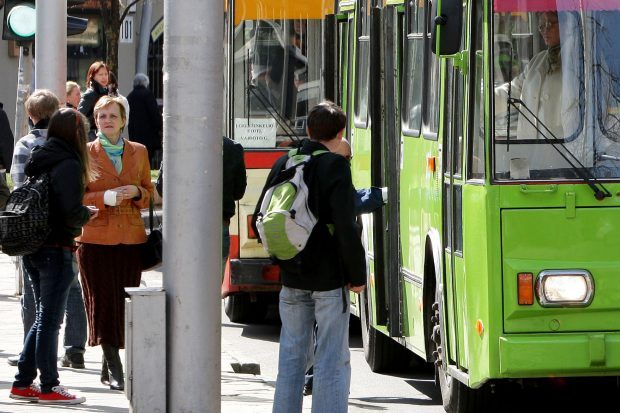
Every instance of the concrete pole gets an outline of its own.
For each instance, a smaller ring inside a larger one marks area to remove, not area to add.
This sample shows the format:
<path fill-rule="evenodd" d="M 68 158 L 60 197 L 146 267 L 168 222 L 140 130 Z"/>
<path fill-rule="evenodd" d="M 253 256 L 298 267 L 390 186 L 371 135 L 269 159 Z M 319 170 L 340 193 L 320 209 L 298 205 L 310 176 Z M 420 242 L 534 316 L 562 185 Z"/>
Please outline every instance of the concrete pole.
<path fill-rule="evenodd" d="M 140 33 L 136 63 L 136 73 L 142 73 L 147 74 L 148 53 L 151 27 L 152 13 L 152 0 L 143 0 L 140 28 Z"/>
<path fill-rule="evenodd" d="M 18 67 L 17 95 L 16 102 L 14 129 L 14 142 L 17 143 L 17 141 L 28 133 L 28 117 L 25 111 L 25 102 L 31 91 L 32 69 L 31 44 L 30 43 L 20 46 L 20 52 Z"/>
<path fill-rule="evenodd" d="M 165 27 L 164 32 L 164 166 L 165 170 L 164 191 L 164 259 L 163 282 L 167 295 L 167 381 L 168 413 L 202 412 L 217 413 L 221 412 L 220 389 L 221 361 L 221 311 L 222 157 L 223 65 L 223 2 L 198 0 L 164 0 Z"/>
<path fill-rule="evenodd" d="M 55 93 L 63 106 L 66 99 L 65 87 L 67 66 L 67 0 L 38 1 L 36 7 L 36 24 L 35 47 L 36 52 L 35 61 L 35 84 L 38 89 L 48 89 Z"/>

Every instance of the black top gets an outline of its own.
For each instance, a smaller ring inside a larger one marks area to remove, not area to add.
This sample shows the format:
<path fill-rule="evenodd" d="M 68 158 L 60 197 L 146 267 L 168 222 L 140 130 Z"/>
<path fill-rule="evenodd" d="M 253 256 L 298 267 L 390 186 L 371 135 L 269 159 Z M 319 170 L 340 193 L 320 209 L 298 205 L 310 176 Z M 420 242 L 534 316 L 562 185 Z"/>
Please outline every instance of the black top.
<path fill-rule="evenodd" d="M 225 137 L 223 139 L 223 219 L 228 220 L 235 215 L 235 202 L 243 197 L 247 184 L 247 179 L 244 158 L 244 151 L 243 146 Z"/>
<path fill-rule="evenodd" d="M 44 245 L 56 245 L 71 246 L 74 242 L 74 238 L 81 234 L 81 229 L 88 221 L 90 216 L 87 208 L 82 203 L 85 187 L 82 181 L 82 170 L 78 155 L 65 141 L 50 136 L 42 146 L 37 146 L 32 150 L 31 157 L 26 166 L 25 172 L 29 176 L 35 176 L 48 171 L 50 175 L 49 197 L 50 207 L 50 219 L 52 231 Z"/>
<path fill-rule="evenodd" d="M 309 189 L 308 205 L 318 219 L 304 250 L 291 260 L 279 262 L 282 284 L 288 287 L 314 291 L 325 291 L 340 288 L 349 283 L 354 286 L 360 286 L 366 284 L 366 273 L 365 254 L 355 219 L 354 204 L 354 192 L 349 163 L 344 157 L 330 152 L 315 158 L 304 170 L 304 177 Z M 262 200 L 269 184 L 282 168 L 289 155 L 285 155 L 276 162 L 269 175 L 258 202 L 254 216 L 258 214 Z M 318 150 L 328 150 L 325 146 L 316 141 L 304 140 L 299 153 L 310 154 Z M 333 236 L 328 226 L 333 226 Z"/>
<path fill-rule="evenodd" d="M 127 99 L 130 107 L 128 130 L 130 140 L 140 143 L 146 146 L 149 151 L 162 148 L 162 130 L 163 126 L 162 117 L 155 97 L 149 89 L 143 86 L 137 86 L 128 94 Z"/>
<path fill-rule="evenodd" d="M 12 159 L 14 144 L 14 138 L 6 112 L 0 107 L 0 163 L 3 165 L 7 172 L 10 171 Z"/>
<path fill-rule="evenodd" d="M 79 103 L 77 110 L 83 114 L 88 118 L 90 125 L 90 130 L 96 130 L 96 126 L 94 118 L 94 108 L 98 100 L 103 96 L 108 94 L 107 88 L 103 87 L 94 80 L 91 83 L 91 87 L 88 88 L 82 97 Z"/>

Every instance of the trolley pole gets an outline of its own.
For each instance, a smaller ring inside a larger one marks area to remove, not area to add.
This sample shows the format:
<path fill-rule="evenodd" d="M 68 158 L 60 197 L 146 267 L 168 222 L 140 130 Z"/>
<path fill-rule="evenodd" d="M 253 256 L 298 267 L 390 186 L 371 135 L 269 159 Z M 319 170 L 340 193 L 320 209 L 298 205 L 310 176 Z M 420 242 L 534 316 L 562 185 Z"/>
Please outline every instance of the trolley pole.
<path fill-rule="evenodd" d="M 36 52 L 35 61 L 35 85 L 37 89 L 49 89 L 58 97 L 61 103 L 65 103 L 66 97 L 65 88 L 67 65 L 67 0 L 57 0 L 55 1 L 38 1 L 36 8 L 36 25 L 35 48 Z"/>
<path fill-rule="evenodd" d="M 221 310 L 222 156 L 223 68 L 223 1 L 188 0 L 180 1 L 164 0 L 165 27 L 164 32 L 164 196 L 164 257 L 163 280 L 167 303 L 167 410 L 171 413 L 201 412 L 216 413 L 221 412 L 220 389 L 221 361 Z"/>

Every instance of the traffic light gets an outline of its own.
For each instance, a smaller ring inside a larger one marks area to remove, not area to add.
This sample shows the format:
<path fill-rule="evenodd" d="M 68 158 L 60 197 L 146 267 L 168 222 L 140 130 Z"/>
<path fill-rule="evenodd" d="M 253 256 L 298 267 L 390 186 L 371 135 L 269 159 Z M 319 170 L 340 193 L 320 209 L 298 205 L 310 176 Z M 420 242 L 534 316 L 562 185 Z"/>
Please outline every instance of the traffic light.
<path fill-rule="evenodd" d="M 4 9 L 3 28 L 2 40 L 30 41 L 34 39 L 36 24 L 36 18 L 35 3 L 31 1 L 17 0 L 6 0 Z"/>
<path fill-rule="evenodd" d="M 5 0 L 2 40 L 31 41 L 34 39 L 36 27 L 36 16 L 35 1 L 21 0 Z M 71 16 L 67 16 L 67 36 L 79 34 L 85 31 L 88 23 L 88 19 Z M 84 3 L 84 0 L 68 0 L 68 6 L 78 5 Z"/>

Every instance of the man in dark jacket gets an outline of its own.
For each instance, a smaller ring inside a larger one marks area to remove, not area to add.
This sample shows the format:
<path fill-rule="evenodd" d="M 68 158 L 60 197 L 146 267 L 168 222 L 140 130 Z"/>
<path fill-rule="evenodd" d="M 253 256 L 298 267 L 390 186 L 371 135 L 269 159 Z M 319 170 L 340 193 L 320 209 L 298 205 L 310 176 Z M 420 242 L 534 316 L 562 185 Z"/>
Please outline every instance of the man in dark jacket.
<path fill-rule="evenodd" d="M 6 112 L 2 109 L 4 104 L 0 103 L 0 209 L 4 209 L 9 195 L 9 191 L 6 180 L 6 172 L 10 171 L 14 144 L 14 138 Z"/>
<path fill-rule="evenodd" d="M 366 277 L 365 254 L 355 221 L 354 208 L 354 192 L 349 164 L 344 157 L 333 153 L 339 147 L 346 124 L 346 117 L 340 108 L 332 102 L 322 102 L 308 113 L 307 126 L 310 139 L 303 142 L 299 154 L 311 154 L 318 150 L 331 151 L 314 158 L 304 169 L 304 178 L 309 190 L 309 207 L 318 220 L 304 249 L 293 259 L 279 262 L 282 284 L 279 307 L 282 324 L 280 339 L 279 362 L 273 413 L 301 411 L 303 396 L 304 376 L 313 342 L 312 337 L 315 320 L 317 325 L 313 398 L 313 410 L 338 413 L 347 411 L 351 369 L 348 341 L 349 307 L 349 290 L 358 293 L 365 289 Z M 257 217 L 265 193 L 286 162 L 288 155 L 275 162 L 254 212 Z"/>
<path fill-rule="evenodd" d="M 127 97 L 130 109 L 128 130 L 130 140 L 141 143 L 147 147 L 152 168 L 159 168 L 159 162 L 154 159 L 155 152 L 162 149 L 162 134 L 163 126 L 162 117 L 155 97 L 148 87 L 149 83 L 149 78 L 145 74 L 139 73 L 134 76 L 134 87 Z"/>

